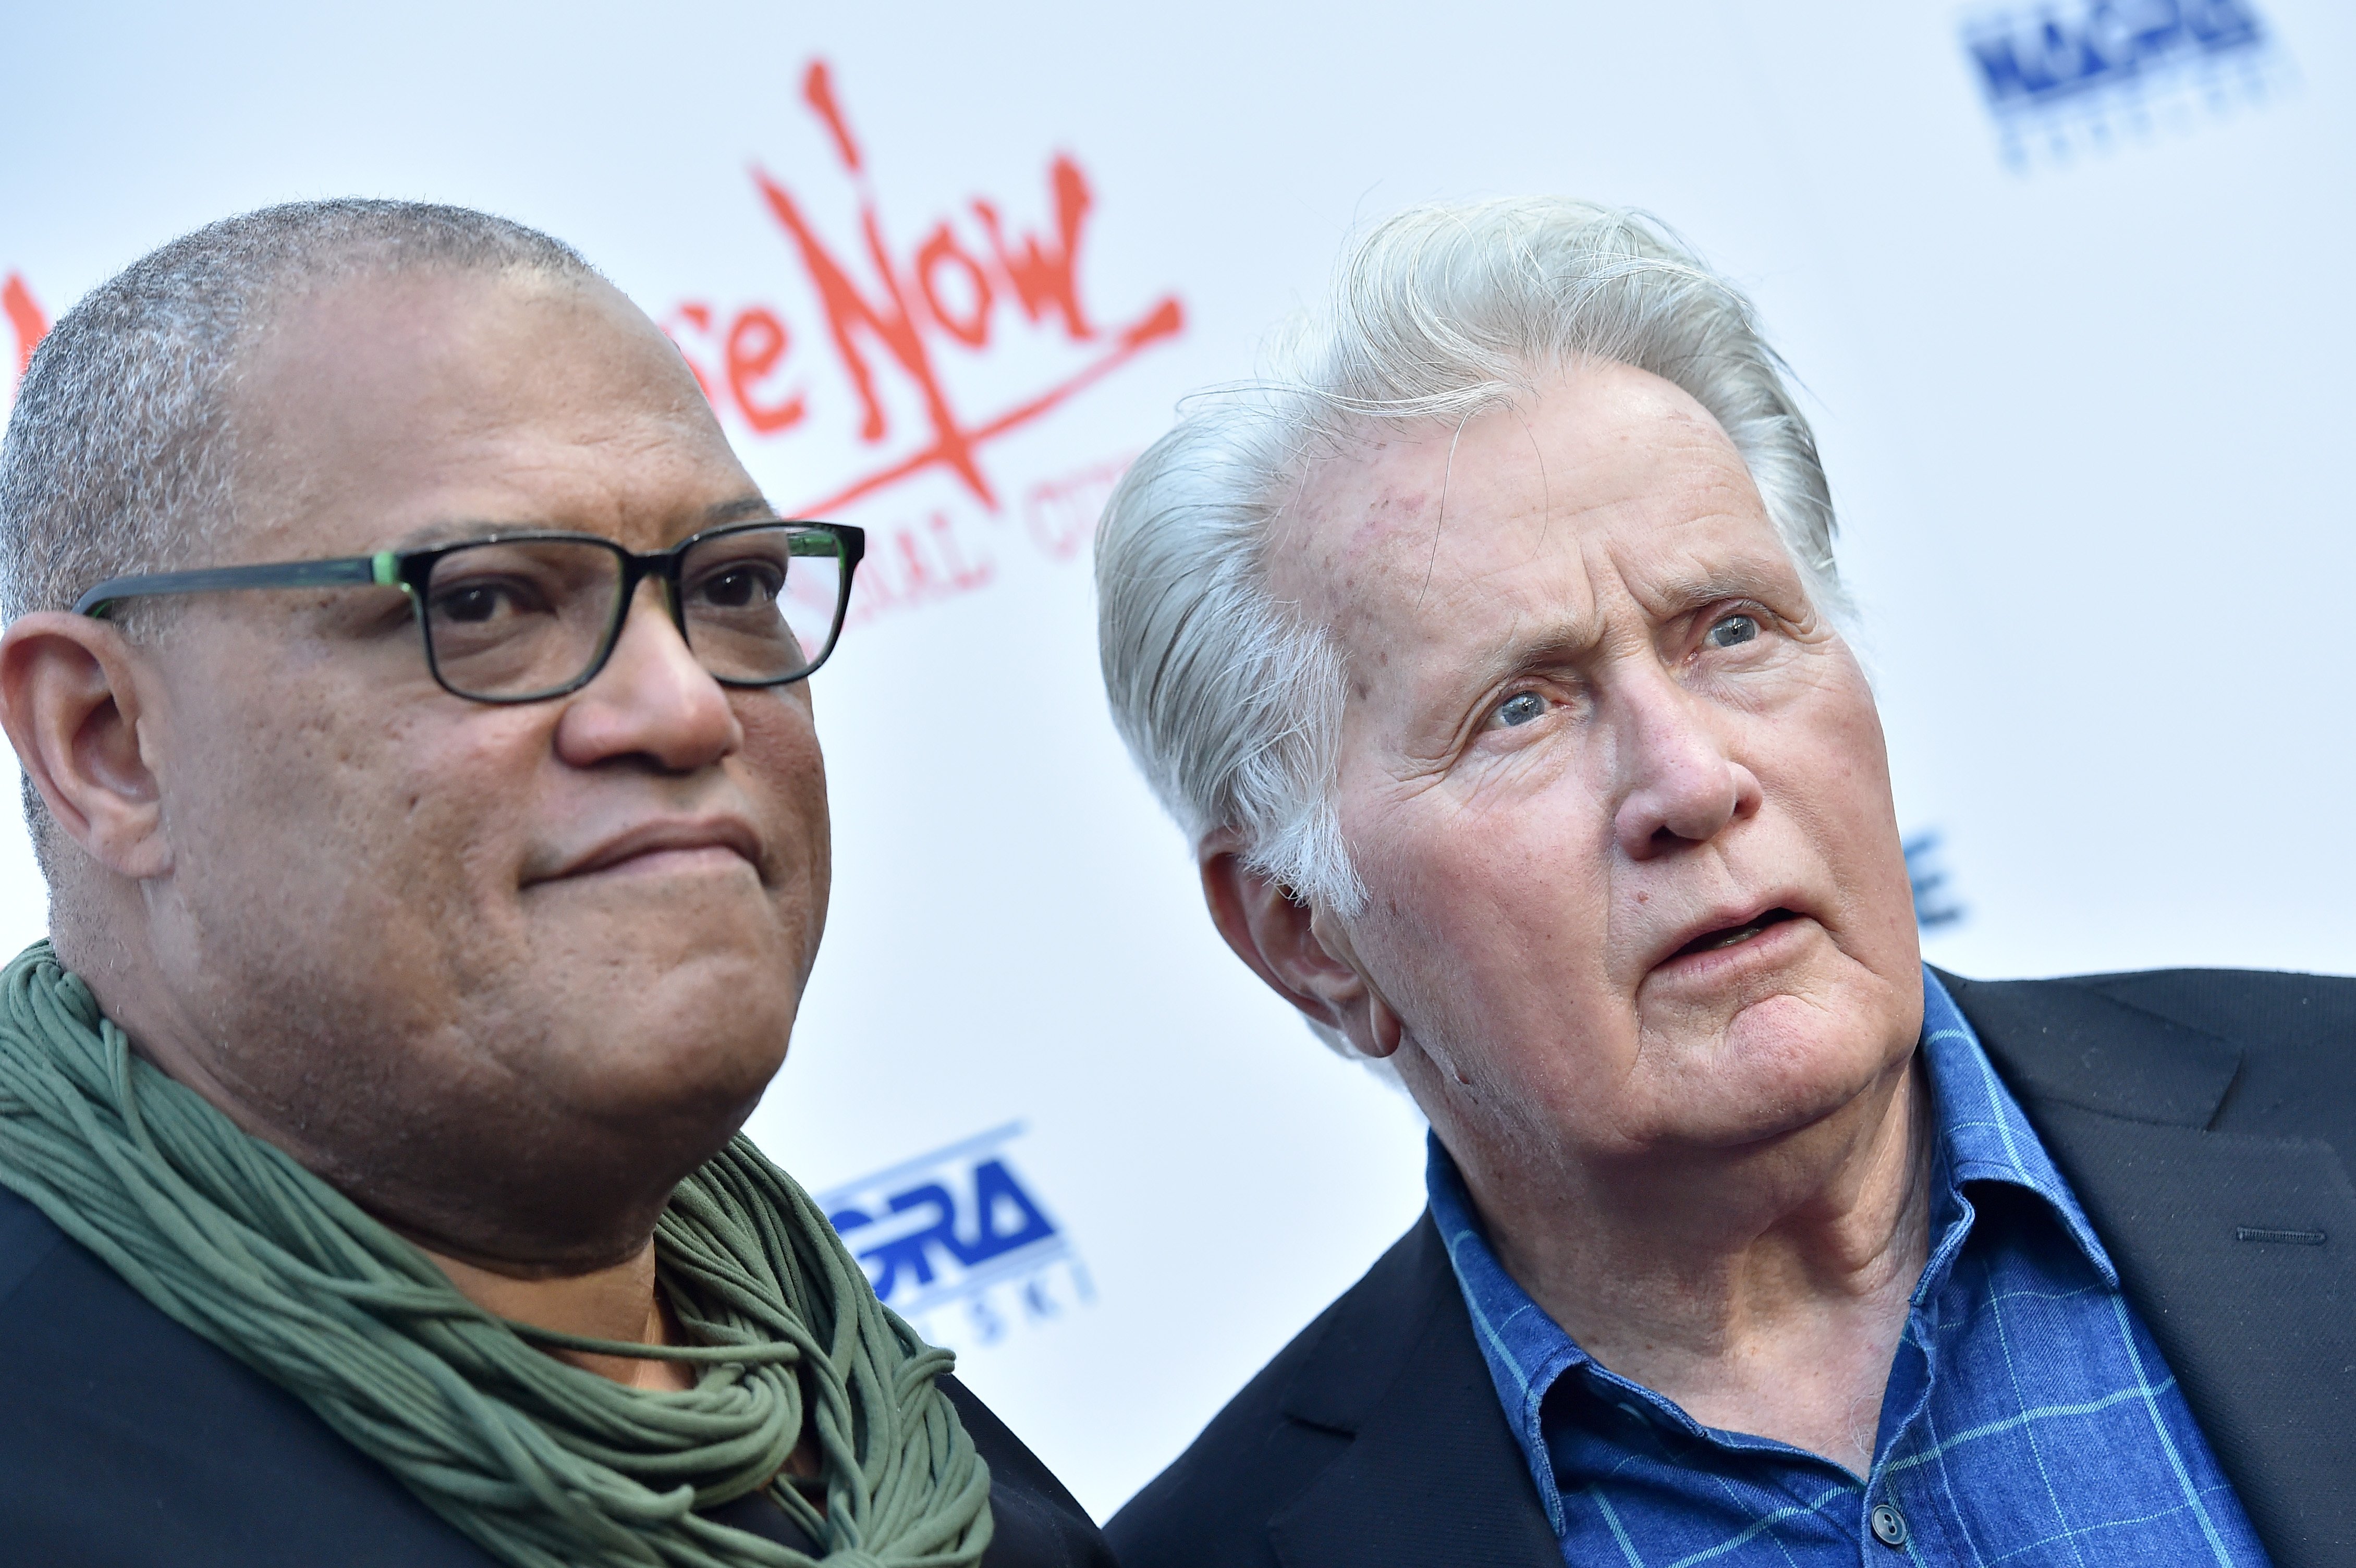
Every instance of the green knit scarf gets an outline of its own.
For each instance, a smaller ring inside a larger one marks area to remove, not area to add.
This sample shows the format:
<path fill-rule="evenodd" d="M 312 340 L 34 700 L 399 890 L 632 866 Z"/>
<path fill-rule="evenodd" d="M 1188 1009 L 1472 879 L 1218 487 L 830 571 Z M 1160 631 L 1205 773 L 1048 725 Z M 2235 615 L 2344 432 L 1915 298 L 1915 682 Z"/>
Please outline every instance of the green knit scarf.
<path fill-rule="evenodd" d="M 971 1568 L 991 1537 L 988 1472 L 936 1380 L 953 1361 L 888 1311 L 809 1198 L 740 1136 L 680 1186 L 657 1229 L 659 1281 L 693 1346 L 652 1353 L 697 1366 L 697 1387 L 678 1393 L 634 1391 L 546 1355 L 540 1345 L 643 1356 L 648 1348 L 576 1339 L 496 1318 L 466 1300 L 429 1259 L 275 1147 L 248 1136 L 206 1101 L 138 1058 L 82 984 L 37 943 L 0 973 L 0 1183 L 20 1193 L 170 1317 L 293 1392 L 448 1520 L 504 1561 L 530 1568 L 578 1568 L 592 1563 L 807 1568 L 812 1558 L 701 1517 L 693 1510 L 766 1488 L 841 1568 Z M 779 1477 L 807 1423 L 822 1462 L 823 1511 Z"/>

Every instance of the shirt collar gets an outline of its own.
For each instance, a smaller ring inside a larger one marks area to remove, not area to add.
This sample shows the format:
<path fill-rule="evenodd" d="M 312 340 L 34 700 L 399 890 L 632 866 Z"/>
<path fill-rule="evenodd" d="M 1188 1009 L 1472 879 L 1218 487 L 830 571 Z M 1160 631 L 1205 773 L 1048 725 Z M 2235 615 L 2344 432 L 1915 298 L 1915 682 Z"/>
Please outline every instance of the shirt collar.
<path fill-rule="evenodd" d="M 1925 1287 L 1943 1275 L 1969 1227 L 1972 1211 L 1963 1190 L 1967 1184 L 1986 1180 L 2024 1188 L 2044 1200 L 2085 1257 L 2114 1290 L 2119 1286 L 2118 1274 L 2086 1216 L 2008 1089 L 1997 1076 L 1973 1028 L 1927 965 L 1923 971 L 1924 1017 L 1921 1051 L 1933 1096 L 1936 1132 L 1933 1255 L 1924 1275 Z M 1939 1223 L 1943 1209 L 1952 1215 L 1952 1223 Z"/>
<path fill-rule="evenodd" d="M 1527 1465 L 1552 1531 L 1558 1538 L 1565 1526 L 1564 1507 L 1545 1442 L 1541 1412 L 1547 1391 L 1569 1369 L 1591 1366 L 1591 1360 L 1502 1267 L 1491 1248 L 1457 1167 L 1434 1133 L 1428 1136 L 1427 1186 L 1430 1212 L 1455 1271 L 1478 1347 Z"/>

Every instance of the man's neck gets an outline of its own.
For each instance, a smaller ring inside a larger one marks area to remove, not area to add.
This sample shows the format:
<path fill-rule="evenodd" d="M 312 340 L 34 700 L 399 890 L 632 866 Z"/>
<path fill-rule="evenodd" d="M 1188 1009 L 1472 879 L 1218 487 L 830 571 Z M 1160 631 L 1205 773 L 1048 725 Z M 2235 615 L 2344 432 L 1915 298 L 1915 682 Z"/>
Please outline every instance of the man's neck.
<path fill-rule="evenodd" d="M 498 1317 L 573 1336 L 649 1345 L 666 1345 L 679 1342 L 655 1287 L 655 1253 L 651 1239 L 638 1254 L 620 1264 L 584 1274 L 548 1277 L 518 1277 L 421 1247 L 468 1300 Z M 626 1386 L 656 1391 L 685 1390 L 693 1386 L 692 1370 L 683 1363 L 664 1360 L 596 1354 L 551 1347 L 551 1355 Z"/>
<path fill-rule="evenodd" d="M 1881 1400 L 1913 1288 L 1928 1256 L 1930 1096 L 1917 1059 L 1843 1113 L 1774 1146 L 1733 1157 L 1558 1169 L 1537 1180 L 1527 1159 L 1458 1159 L 1504 1268 L 1601 1365 L 1676 1402 L 1704 1424 L 1784 1441 L 1865 1473 L 1871 1462 Z"/>

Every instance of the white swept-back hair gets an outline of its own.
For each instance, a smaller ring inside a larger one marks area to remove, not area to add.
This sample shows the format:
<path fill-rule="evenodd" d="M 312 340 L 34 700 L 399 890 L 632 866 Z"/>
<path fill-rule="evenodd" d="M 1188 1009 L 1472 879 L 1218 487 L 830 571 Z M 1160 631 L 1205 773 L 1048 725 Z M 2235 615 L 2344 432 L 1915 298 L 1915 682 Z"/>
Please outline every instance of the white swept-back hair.
<path fill-rule="evenodd" d="M 1265 544 L 1307 464 L 1346 452 L 1376 427 L 1458 428 L 1482 411 L 1530 396 L 1544 379 L 1585 361 L 1616 361 L 1680 386 L 1715 417 L 1741 455 L 1818 609 L 1840 624 L 1851 618 L 1833 555 L 1834 511 L 1812 433 L 1747 298 L 1651 217 L 1569 199 L 1534 197 L 1418 207 L 1385 221 L 1349 250 L 1326 310 L 1296 322 L 1280 340 L 1272 375 L 1189 399 L 1178 425 L 1140 456 L 1110 498 L 1099 527 L 1096 560 L 1102 669 L 1116 726 L 1163 804 L 1194 841 L 1221 829 L 1235 834 L 1246 862 L 1306 900 L 1354 916 L 1366 897 L 1341 834 L 1333 795 L 1345 688 L 1342 656 L 1330 635 L 1265 588 Z"/>

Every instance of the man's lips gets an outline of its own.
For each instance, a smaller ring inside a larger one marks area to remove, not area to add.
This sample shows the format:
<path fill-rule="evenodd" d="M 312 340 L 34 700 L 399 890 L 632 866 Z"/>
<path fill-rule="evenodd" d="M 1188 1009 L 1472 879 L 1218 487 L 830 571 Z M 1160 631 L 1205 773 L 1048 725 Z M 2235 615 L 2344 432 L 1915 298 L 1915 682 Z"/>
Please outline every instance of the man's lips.
<path fill-rule="evenodd" d="M 525 885 L 587 876 L 613 870 L 650 856 L 717 849 L 734 854 L 757 870 L 761 863 L 759 837 L 748 824 L 734 816 L 663 819 L 644 823 L 605 839 L 559 862 L 552 869 L 527 878 Z"/>
<path fill-rule="evenodd" d="M 1778 925 L 1803 918 L 1799 912 L 1781 902 L 1740 912 L 1724 912 L 1709 914 L 1684 928 L 1669 940 L 1674 944 L 1655 963 L 1655 968 L 1683 959 L 1740 946 Z"/>

